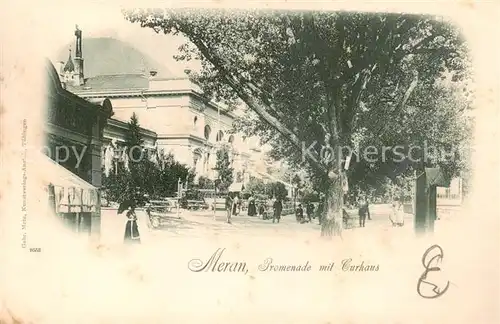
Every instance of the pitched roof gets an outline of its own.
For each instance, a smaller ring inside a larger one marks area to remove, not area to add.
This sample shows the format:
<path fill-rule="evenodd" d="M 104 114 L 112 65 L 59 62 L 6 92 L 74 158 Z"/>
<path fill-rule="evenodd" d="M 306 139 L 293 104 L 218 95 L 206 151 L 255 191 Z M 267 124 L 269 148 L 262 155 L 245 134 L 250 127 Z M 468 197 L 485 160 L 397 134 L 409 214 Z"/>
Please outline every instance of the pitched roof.
<path fill-rule="evenodd" d="M 149 81 L 148 77 L 142 74 L 118 74 L 114 75 L 102 75 L 89 78 L 85 79 L 85 84 L 81 86 L 76 86 L 69 85 L 67 86 L 68 90 L 73 91 L 83 92 L 88 91 L 115 90 L 136 90 L 147 89 L 149 85 Z"/>
<path fill-rule="evenodd" d="M 89 37 L 82 38 L 82 56 L 84 60 L 84 69 L 85 77 L 92 78 L 98 76 L 104 76 L 122 74 L 149 74 L 150 69 L 158 72 L 156 77 L 167 78 L 179 77 L 165 66 L 137 48 L 135 46 L 121 40 L 109 37 L 101 37 L 97 38 Z M 59 51 L 56 57 L 58 61 L 64 60 L 67 56 L 68 51 L 73 43 L 72 41 Z"/>

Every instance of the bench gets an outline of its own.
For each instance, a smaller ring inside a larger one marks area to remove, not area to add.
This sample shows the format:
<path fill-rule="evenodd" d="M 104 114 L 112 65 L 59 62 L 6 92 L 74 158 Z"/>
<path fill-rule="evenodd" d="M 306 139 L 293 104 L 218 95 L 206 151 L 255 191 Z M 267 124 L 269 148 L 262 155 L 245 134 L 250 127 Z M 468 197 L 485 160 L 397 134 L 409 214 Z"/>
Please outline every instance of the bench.
<path fill-rule="evenodd" d="M 176 212 L 177 208 L 177 201 L 169 199 L 170 200 L 153 200 L 149 202 L 146 206 L 145 210 L 149 218 L 151 226 L 154 228 L 157 228 L 163 224 L 165 219 L 175 217 L 177 218 Z"/>
<path fill-rule="evenodd" d="M 217 210 L 224 210 L 226 209 L 225 204 L 225 198 L 206 198 L 205 200 L 211 210 L 214 210 L 214 203 Z"/>
<path fill-rule="evenodd" d="M 190 210 L 208 209 L 209 208 L 207 203 L 205 201 L 195 200 L 187 200 L 187 209 Z"/>

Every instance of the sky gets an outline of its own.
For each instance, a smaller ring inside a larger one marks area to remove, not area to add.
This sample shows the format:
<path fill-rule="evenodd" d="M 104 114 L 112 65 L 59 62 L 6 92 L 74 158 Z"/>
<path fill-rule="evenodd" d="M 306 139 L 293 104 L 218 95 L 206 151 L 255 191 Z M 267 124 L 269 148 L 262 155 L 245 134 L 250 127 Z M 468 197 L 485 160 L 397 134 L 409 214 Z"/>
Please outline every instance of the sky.
<path fill-rule="evenodd" d="M 195 71 L 199 66 L 195 64 L 175 61 L 173 57 L 177 52 L 177 48 L 186 40 L 181 36 L 157 34 L 151 29 L 141 27 L 126 20 L 117 6 L 113 6 L 85 4 L 85 9 L 75 10 L 75 5 L 70 3 L 69 5 L 59 5 L 44 13 L 44 21 L 40 23 L 38 28 L 45 28 L 38 33 L 47 37 L 43 42 L 45 55 L 55 62 L 59 61 L 57 55 L 69 42 L 74 46 L 75 38 L 74 33 L 76 24 L 81 29 L 83 38 L 98 37 L 112 37 L 126 42 L 132 45 L 142 52 L 150 56 L 176 74 L 182 74 L 186 66 Z M 261 148 L 265 151 L 269 150 L 270 146 L 266 144 Z M 238 114 L 243 112 L 238 110 Z"/>
<path fill-rule="evenodd" d="M 138 25 L 125 20 L 119 8 L 117 7 L 99 5 L 99 7 L 85 6 L 85 10 L 75 10 L 75 6 L 66 6 L 62 5 L 50 12 L 51 17 L 47 21 L 43 28 L 48 28 L 43 34 L 48 38 L 46 42 L 46 55 L 54 61 L 56 61 L 58 52 L 69 43 L 74 43 L 74 31 L 77 24 L 82 31 L 83 38 L 92 37 L 112 37 L 126 42 L 132 45 L 142 52 L 147 54 L 160 63 L 166 66 L 174 72 L 182 73 L 187 66 L 187 63 L 176 62 L 172 56 L 177 53 L 178 46 L 182 44 L 184 40 L 181 36 L 174 36 L 161 34 L 157 34 L 150 29 L 142 28 Z M 192 64 L 188 67 L 193 68 Z"/>

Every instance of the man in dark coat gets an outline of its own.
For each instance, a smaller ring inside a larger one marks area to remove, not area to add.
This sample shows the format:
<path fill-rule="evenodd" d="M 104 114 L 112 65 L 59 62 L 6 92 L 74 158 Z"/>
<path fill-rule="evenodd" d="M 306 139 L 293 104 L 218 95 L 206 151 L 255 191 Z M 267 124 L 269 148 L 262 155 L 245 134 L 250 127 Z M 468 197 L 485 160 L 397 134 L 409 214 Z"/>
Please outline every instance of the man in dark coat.
<path fill-rule="evenodd" d="M 297 222 L 303 223 L 304 222 L 304 218 L 303 209 L 301 204 L 299 204 L 296 210 L 296 216 Z"/>
<path fill-rule="evenodd" d="M 311 221 L 311 218 L 315 218 L 314 211 L 314 205 L 312 203 L 308 203 L 306 209 L 306 211 L 309 221 Z"/>
<path fill-rule="evenodd" d="M 365 227 L 365 222 L 367 215 L 371 220 L 369 212 L 368 204 L 366 201 L 362 200 L 359 205 L 358 216 L 359 214 L 359 221 L 360 227 Z"/>
<path fill-rule="evenodd" d="M 281 199 L 277 198 L 274 203 L 273 206 L 274 210 L 273 217 L 273 223 L 275 223 L 276 218 L 278 223 L 279 223 L 282 211 L 283 206 L 282 205 Z"/>

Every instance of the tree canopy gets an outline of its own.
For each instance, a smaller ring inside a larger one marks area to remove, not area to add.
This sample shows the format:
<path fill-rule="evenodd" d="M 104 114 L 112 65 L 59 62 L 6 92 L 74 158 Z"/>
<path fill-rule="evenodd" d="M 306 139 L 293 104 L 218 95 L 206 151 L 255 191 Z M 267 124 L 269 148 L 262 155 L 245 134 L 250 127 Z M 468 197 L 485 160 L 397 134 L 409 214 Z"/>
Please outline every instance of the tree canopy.
<path fill-rule="evenodd" d="M 465 82 L 469 77 L 469 64 L 466 44 L 455 27 L 438 17 L 380 13 L 370 14 L 353 12 L 236 11 L 218 11 L 137 9 L 124 12 L 126 19 L 165 34 L 183 34 L 187 40 L 179 49 L 178 60 L 200 60 L 202 69 L 190 75 L 202 88 L 206 97 L 234 107 L 242 102 L 251 112 L 241 119 L 236 126 L 250 135 L 257 135 L 273 147 L 273 157 L 287 159 L 294 165 L 307 167 L 311 178 L 320 189 L 337 188 L 334 195 L 327 197 L 330 207 L 324 210 L 335 210 L 336 220 L 340 220 L 341 196 L 341 162 L 347 155 L 340 147 L 359 148 L 374 146 L 380 151 L 384 145 L 393 148 L 401 146 L 402 161 L 393 161 L 394 154 L 387 159 L 379 158 L 372 162 L 363 159 L 349 171 L 349 178 L 354 183 L 377 184 L 383 176 L 408 172 L 415 165 L 408 160 L 411 145 L 421 146 L 426 142 L 439 150 L 456 149 L 470 133 L 462 112 L 468 107 Z M 451 176 L 460 170 L 460 155 L 448 160 L 435 160 L 430 163 L 441 165 Z"/>

